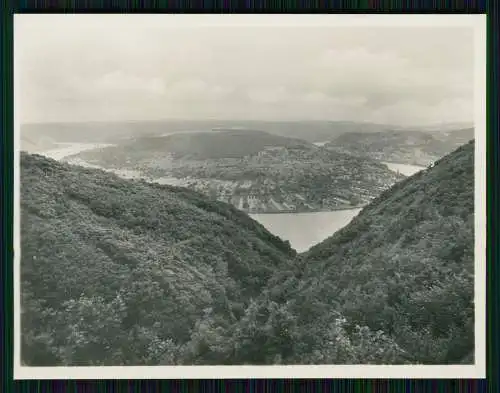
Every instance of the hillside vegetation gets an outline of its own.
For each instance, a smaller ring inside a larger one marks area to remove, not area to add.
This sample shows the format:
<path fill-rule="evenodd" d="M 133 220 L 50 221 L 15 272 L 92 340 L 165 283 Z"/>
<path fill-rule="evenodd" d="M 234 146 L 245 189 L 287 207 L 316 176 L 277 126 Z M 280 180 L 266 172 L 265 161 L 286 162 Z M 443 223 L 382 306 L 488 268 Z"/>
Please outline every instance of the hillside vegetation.
<path fill-rule="evenodd" d="M 474 143 L 470 142 L 437 162 L 435 167 L 421 172 L 395 185 L 367 206 L 351 223 L 328 239 L 296 258 L 292 269 L 277 271 L 258 299 L 251 303 L 244 315 L 222 341 L 233 342 L 241 351 L 239 360 L 254 364 L 284 363 L 289 364 L 474 364 Z"/>
<path fill-rule="evenodd" d="M 22 228 L 22 358 L 28 365 L 253 364 L 443 364 L 474 363 L 474 142 L 470 142 L 437 162 L 435 166 L 394 185 L 369 204 L 349 225 L 298 257 L 291 248 L 241 212 L 224 203 L 214 202 L 190 190 L 121 179 L 102 171 L 77 168 L 37 156 L 22 155 Z"/>
<path fill-rule="evenodd" d="M 176 185 L 181 185 L 203 193 L 211 198 L 230 203 L 244 211 L 252 213 L 324 211 L 363 205 L 402 178 L 377 161 L 323 149 L 305 141 L 270 134 L 265 132 L 244 130 L 202 132 L 140 138 L 110 147 L 83 152 L 67 158 L 68 162 L 80 160 L 112 170 L 126 169 L 140 172 L 143 176 Z"/>
<path fill-rule="evenodd" d="M 103 171 L 72 167 L 40 156 L 21 154 L 21 242 L 23 360 L 30 365 L 86 365 L 180 363 L 196 362 L 202 354 L 196 343 L 207 318 L 223 326 L 230 324 L 241 316 L 252 298 L 258 296 L 271 274 L 289 264 L 295 253 L 288 244 L 275 237 L 245 214 L 226 204 L 207 200 L 202 196 L 186 189 L 124 180 Z"/>
<path fill-rule="evenodd" d="M 474 138 L 474 128 L 429 132 L 416 130 L 387 130 L 369 133 L 359 132 L 345 133 L 335 138 L 324 147 L 333 150 L 384 161 L 426 166 L 454 150 Z"/>
<path fill-rule="evenodd" d="M 298 332 L 304 336 L 298 342 L 309 342 L 304 354 L 318 354 L 310 359 L 316 361 L 324 360 L 324 352 L 336 347 L 331 341 L 329 326 L 337 326 L 339 313 L 346 319 L 345 330 L 355 333 L 360 325 L 389 337 L 393 346 L 382 345 L 381 350 L 399 348 L 391 356 L 393 361 L 410 361 L 414 363 L 435 364 L 473 362 L 474 332 L 474 143 L 470 142 L 437 162 L 435 166 L 398 183 L 383 193 L 362 211 L 351 223 L 328 239 L 310 249 L 296 261 L 300 273 L 280 286 L 281 294 L 294 290 L 290 312 L 303 322 Z M 292 358 L 299 362 L 305 356 L 299 349 Z M 336 358 L 327 356 L 326 361 L 335 362 Z"/>

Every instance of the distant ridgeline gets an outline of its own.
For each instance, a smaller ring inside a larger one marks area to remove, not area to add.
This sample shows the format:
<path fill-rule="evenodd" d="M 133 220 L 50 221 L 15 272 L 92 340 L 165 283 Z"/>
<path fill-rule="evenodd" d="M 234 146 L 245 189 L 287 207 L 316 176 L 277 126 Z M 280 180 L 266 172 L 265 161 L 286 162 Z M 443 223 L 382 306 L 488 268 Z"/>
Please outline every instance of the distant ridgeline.
<path fill-rule="evenodd" d="M 38 156 L 21 154 L 21 194 L 22 360 L 27 365 L 147 365 L 192 364 L 432 364 L 473 362 L 474 186 L 474 146 L 473 141 L 437 162 L 435 166 L 400 182 L 374 200 L 348 226 L 304 254 L 298 255 L 288 245 L 231 205 L 213 201 L 191 190 L 123 179 L 103 171 L 71 166 Z"/>
<path fill-rule="evenodd" d="M 461 145 L 474 138 L 474 128 L 441 131 L 437 130 L 431 132 L 411 130 L 387 130 L 369 133 L 363 132 L 354 132 L 342 134 L 331 141 L 324 147 L 335 151 L 348 153 L 360 156 L 364 156 L 379 160 L 407 164 L 426 166 L 454 150 Z"/>
<path fill-rule="evenodd" d="M 404 177 L 389 170 L 385 165 L 366 157 L 361 158 L 325 149 L 303 140 L 274 135 L 261 131 L 237 130 L 215 132 L 191 133 L 139 138 L 112 147 L 84 152 L 67 158 L 68 163 L 77 159 L 109 169 L 127 169 L 139 172 L 148 178 L 169 184 L 187 187 L 200 192 L 214 199 L 232 204 L 243 211 L 255 213 L 325 211 L 356 207 L 365 204 Z"/>

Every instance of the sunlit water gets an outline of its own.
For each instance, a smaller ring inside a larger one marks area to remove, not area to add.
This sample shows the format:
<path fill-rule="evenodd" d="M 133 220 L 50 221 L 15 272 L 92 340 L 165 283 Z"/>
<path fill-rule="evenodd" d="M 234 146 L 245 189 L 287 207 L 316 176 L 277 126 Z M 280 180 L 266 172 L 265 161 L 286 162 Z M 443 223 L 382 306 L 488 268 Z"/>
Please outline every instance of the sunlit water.
<path fill-rule="evenodd" d="M 305 251 L 311 247 L 327 238 L 348 224 L 362 209 L 354 209 L 342 210 L 327 212 L 298 213 L 260 214 L 251 214 L 250 216 L 261 224 L 272 233 L 284 240 L 288 240 L 293 248 L 299 252 Z"/>
<path fill-rule="evenodd" d="M 64 158 L 87 150 L 91 150 L 111 146 L 110 144 L 83 143 L 82 143 L 60 143 L 60 147 L 43 152 L 39 153 L 40 154 L 56 160 L 60 160 Z"/>
<path fill-rule="evenodd" d="M 251 214 L 252 218 L 258 221 L 272 233 L 278 236 L 284 240 L 290 241 L 292 247 L 299 252 L 305 251 L 314 245 L 324 240 L 347 225 L 362 209 L 350 209 L 328 212 L 298 213 L 262 214 Z M 387 162 L 384 162 L 391 171 L 398 172 L 406 176 L 410 176 L 426 168 L 425 167 Z"/>
<path fill-rule="evenodd" d="M 425 167 L 413 165 L 395 163 L 387 162 L 383 162 L 390 170 L 394 172 L 398 172 L 406 176 L 410 176 L 424 169 L 425 169 Z"/>

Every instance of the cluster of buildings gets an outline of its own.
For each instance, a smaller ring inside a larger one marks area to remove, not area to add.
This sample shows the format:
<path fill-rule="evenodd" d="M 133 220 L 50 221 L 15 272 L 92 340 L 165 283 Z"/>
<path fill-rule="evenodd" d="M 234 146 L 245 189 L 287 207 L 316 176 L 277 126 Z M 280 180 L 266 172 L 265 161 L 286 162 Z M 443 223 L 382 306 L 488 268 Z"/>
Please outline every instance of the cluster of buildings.
<path fill-rule="evenodd" d="M 278 148 L 264 149 L 255 155 L 238 158 L 225 158 L 201 160 L 186 158 L 175 159 L 170 155 L 154 158 L 147 162 L 136 162 L 137 169 L 161 183 L 187 187 L 203 193 L 212 198 L 232 204 L 241 210 L 252 213 L 301 212 L 336 210 L 357 207 L 367 203 L 399 179 L 397 174 L 391 172 L 383 165 L 378 166 L 371 161 L 322 149 Z"/>

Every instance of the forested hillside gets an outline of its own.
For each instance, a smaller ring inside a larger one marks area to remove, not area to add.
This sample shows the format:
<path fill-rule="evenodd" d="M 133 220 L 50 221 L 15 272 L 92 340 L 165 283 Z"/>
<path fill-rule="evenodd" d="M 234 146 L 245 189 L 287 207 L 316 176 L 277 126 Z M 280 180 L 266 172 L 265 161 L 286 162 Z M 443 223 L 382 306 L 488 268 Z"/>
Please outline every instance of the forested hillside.
<path fill-rule="evenodd" d="M 325 360 L 324 353 L 337 347 L 331 344 L 331 328 L 324 328 L 339 323 L 337 314 L 327 315 L 333 311 L 341 313 L 346 331 L 356 332 L 356 326 L 366 326 L 373 331 L 380 331 L 391 340 L 379 347 L 381 351 L 398 348 L 392 355 L 397 354 L 392 361 L 431 364 L 473 362 L 474 330 L 474 143 L 470 142 L 437 162 L 435 166 L 398 183 L 371 203 L 347 226 L 300 257 L 296 267 L 301 271 L 292 281 L 281 286 L 282 291 L 296 290 L 290 312 L 303 322 L 299 330 L 311 342 L 303 352 L 311 354 L 318 350 L 312 361 Z M 305 359 L 299 349 L 294 358 L 298 362 Z M 326 361 L 336 362 L 339 358 L 332 354 Z M 373 349 L 367 356 L 377 356 Z M 307 339 L 297 339 L 302 345 Z"/>
<path fill-rule="evenodd" d="M 86 365 L 180 363 L 194 363 L 200 359 L 211 360 L 198 343 L 207 319 L 223 327 L 239 319 L 253 297 L 258 296 L 272 273 L 290 263 L 295 253 L 289 246 L 268 232 L 259 224 L 230 205 L 209 201 L 202 196 L 186 189 L 121 179 L 103 171 L 71 167 L 43 157 L 23 153 L 21 158 L 22 320 L 22 355 L 27 365 Z"/>
<path fill-rule="evenodd" d="M 394 185 L 369 204 L 348 226 L 298 257 L 290 247 L 230 205 L 209 200 L 189 190 L 121 179 L 105 172 L 74 167 L 36 156 L 22 155 L 22 325 L 23 359 L 29 365 L 257 364 L 454 364 L 474 361 L 474 145 L 472 141 L 437 162 L 435 166 Z"/>

